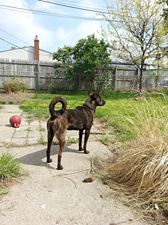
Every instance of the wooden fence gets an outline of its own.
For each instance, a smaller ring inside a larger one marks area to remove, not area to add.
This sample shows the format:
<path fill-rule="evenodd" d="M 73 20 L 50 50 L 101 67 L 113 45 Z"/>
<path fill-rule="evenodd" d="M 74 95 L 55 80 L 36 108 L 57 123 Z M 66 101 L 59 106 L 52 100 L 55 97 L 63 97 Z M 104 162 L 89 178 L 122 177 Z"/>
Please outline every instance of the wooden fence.
<path fill-rule="evenodd" d="M 15 61 L 10 62 L 4 61 L 0 61 L 0 88 L 3 88 L 3 82 L 11 78 L 18 77 L 20 78 L 25 82 L 27 89 L 32 90 L 43 88 L 43 86 L 45 90 L 45 84 L 47 81 L 49 77 L 54 77 L 54 69 L 53 64 L 35 64 L 22 61 Z"/>
<path fill-rule="evenodd" d="M 88 90 L 89 86 L 89 83 L 85 81 L 85 82 L 81 80 L 79 75 L 76 76 L 76 79 L 70 81 L 66 79 L 65 73 L 65 69 L 61 68 L 59 72 L 55 73 L 54 64 L 34 64 L 26 62 L 18 61 L 6 62 L 8 61 L 0 61 L 0 89 L 4 88 L 3 87 L 3 82 L 13 77 L 19 77 L 25 82 L 27 89 L 32 90 L 50 90 L 55 89 L 55 91 L 64 91 L 68 90 L 72 91 L 77 90 Z M 112 90 L 129 91 L 134 91 L 138 90 L 139 78 L 139 73 L 138 69 L 134 66 L 130 64 L 112 64 L 109 68 L 109 77 L 107 81 L 103 85 L 107 88 Z M 168 71 L 160 71 L 160 76 L 158 76 L 158 71 L 154 70 L 145 70 L 143 77 L 143 90 L 152 89 L 168 88 Z M 94 87 L 96 90 L 98 83 L 102 82 L 99 77 L 94 83 Z"/>

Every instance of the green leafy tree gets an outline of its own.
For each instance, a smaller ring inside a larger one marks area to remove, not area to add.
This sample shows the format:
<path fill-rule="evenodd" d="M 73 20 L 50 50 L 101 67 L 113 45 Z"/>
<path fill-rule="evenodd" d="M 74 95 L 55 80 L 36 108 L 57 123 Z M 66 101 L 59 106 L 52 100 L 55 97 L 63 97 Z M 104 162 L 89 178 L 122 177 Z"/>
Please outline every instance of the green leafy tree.
<path fill-rule="evenodd" d="M 108 45 L 102 38 L 101 40 L 97 39 L 94 35 L 91 35 L 84 39 L 80 39 L 74 47 L 70 47 L 66 46 L 62 48 L 58 49 L 58 51 L 54 53 L 53 58 L 59 62 L 59 66 L 58 65 L 57 63 L 56 68 L 57 70 L 60 65 L 66 69 L 65 73 L 67 78 L 72 80 L 76 80 L 78 84 L 78 88 L 80 89 L 82 84 L 82 81 L 87 82 L 88 86 L 88 89 L 101 89 L 106 80 L 108 76 L 108 68 L 110 61 L 108 49 Z M 96 81 L 99 80 L 99 82 Z"/>
<path fill-rule="evenodd" d="M 143 86 L 143 72 L 145 68 L 145 63 L 151 63 L 156 57 L 160 51 L 160 48 L 163 43 L 165 35 L 159 31 L 163 23 L 163 20 L 161 16 L 162 7 L 157 0 L 117 0 L 115 5 L 110 5 L 107 7 L 108 11 L 108 14 L 104 15 L 105 18 L 108 23 L 108 30 L 105 31 L 105 36 L 107 37 L 115 55 L 119 58 L 123 60 L 128 61 L 136 65 L 139 69 L 139 92 L 142 92 Z"/>

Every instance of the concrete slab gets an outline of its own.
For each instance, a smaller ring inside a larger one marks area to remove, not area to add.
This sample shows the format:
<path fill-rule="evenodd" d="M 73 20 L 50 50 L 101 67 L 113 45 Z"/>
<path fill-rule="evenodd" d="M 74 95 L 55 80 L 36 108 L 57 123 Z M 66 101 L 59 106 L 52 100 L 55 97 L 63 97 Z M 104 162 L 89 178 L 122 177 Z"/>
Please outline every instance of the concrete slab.
<path fill-rule="evenodd" d="M 97 150 L 106 157 L 105 148 L 97 142 L 90 142 L 89 149 L 92 145 L 91 155 L 86 155 L 77 151 L 77 146 L 74 144 L 66 147 L 63 157 L 64 170 L 60 171 L 56 170 L 57 156 L 58 146 L 52 146 L 52 154 L 53 162 L 50 164 L 46 164 L 45 147 L 41 145 L 36 145 L 23 148 L 13 148 L 8 150 L 22 163 L 24 168 L 28 171 L 28 176 L 23 177 L 22 181 L 10 188 L 9 193 L 1 200 L 0 209 L 0 217 L 1 225 L 10 225 L 12 220 L 12 225 L 39 225 L 37 224 L 46 225 L 58 224 L 61 225 L 77 224 L 82 225 L 117 225 L 121 224 L 126 225 L 144 225 L 146 224 L 137 214 L 117 200 L 111 197 L 109 188 L 96 179 L 94 179 L 92 183 L 82 183 L 83 179 L 90 176 L 91 163 L 90 159 L 98 154 Z"/>

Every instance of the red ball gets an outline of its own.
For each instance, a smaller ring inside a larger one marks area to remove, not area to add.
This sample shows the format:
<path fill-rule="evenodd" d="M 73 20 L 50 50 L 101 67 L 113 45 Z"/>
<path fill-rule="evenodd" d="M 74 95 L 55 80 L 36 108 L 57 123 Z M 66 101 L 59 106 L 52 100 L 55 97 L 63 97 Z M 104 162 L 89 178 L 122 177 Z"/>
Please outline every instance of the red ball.
<path fill-rule="evenodd" d="M 21 117 L 17 115 L 13 115 L 10 119 L 9 121 L 10 121 L 11 126 L 15 128 L 19 128 L 21 123 Z"/>

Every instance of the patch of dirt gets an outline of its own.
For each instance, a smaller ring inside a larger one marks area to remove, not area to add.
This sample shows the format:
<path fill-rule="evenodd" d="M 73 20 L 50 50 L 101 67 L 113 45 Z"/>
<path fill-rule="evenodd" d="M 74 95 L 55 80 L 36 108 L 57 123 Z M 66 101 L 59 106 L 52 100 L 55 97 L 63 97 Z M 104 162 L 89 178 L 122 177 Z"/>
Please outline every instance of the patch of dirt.
<path fill-rule="evenodd" d="M 23 101 L 23 100 L 32 98 L 33 94 L 34 93 L 27 92 L 11 93 L 6 93 L 2 92 L 4 93 L 0 93 L 0 104 L 18 104 Z"/>
<path fill-rule="evenodd" d="M 6 181 L 0 181 L 0 201 L 3 197 L 3 196 L 7 194 L 9 189 L 14 185 L 19 182 L 14 178 L 15 179 L 13 179 Z"/>

